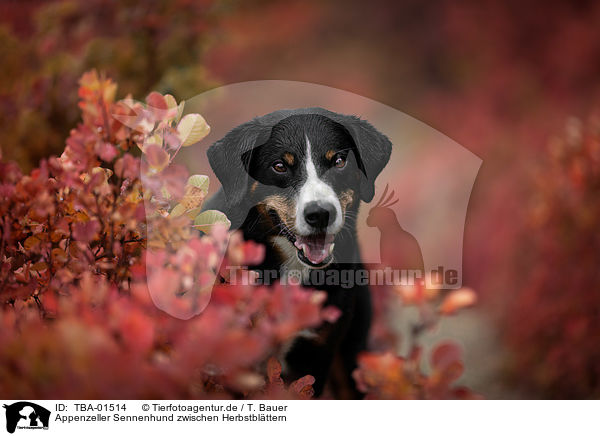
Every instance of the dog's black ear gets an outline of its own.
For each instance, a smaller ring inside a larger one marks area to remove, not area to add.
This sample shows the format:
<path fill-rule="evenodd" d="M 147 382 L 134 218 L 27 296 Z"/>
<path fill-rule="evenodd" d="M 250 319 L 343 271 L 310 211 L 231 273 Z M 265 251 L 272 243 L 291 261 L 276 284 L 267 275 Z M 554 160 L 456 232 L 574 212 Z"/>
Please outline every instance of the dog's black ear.
<path fill-rule="evenodd" d="M 211 167 L 221 183 L 228 207 L 234 207 L 240 205 L 246 196 L 250 182 L 250 177 L 247 171 L 247 166 L 252 154 L 252 150 L 269 140 L 273 123 L 259 119 L 255 119 L 233 129 L 222 138 L 209 147 L 207 154 Z"/>
<path fill-rule="evenodd" d="M 392 144 L 386 136 L 373 127 L 370 123 L 355 116 L 335 114 L 333 120 L 344 126 L 353 139 L 357 148 L 356 158 L 363 175 L 360 186 L 360 198 L 367 203 L 371 201 L 374 195 L 375 188 L 374 184 L 375 180 L 388 162 L 392 151 Z"/>

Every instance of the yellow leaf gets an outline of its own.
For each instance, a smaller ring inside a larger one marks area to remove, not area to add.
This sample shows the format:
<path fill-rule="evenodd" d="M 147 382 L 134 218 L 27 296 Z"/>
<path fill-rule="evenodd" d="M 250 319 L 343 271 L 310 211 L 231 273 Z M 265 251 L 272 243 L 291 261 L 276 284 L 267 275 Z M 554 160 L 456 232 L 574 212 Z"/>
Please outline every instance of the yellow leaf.
<path fill-rule="evenodd" d="M 164 97 L 165 100 L 168 108 L 171 109 L 176 107 L 177 105 L 177 103 L 175 99 L 172 95 L 168 94 L 167 93 Z"/>
<path fill-rule="evenodd" d="M 155 134 L 144 139 L 144 147 L 150 144 L 153 144 L 161 146 L 163 142 L 163 140 L 162 136 L 157 133 L 155 133 Z"/>
<path fill-rule="evenodd" d="M 167 93 L 164 97 L 165 101 L 169 110 L 169 120 L 174 118 L 177 123 L 181 117 L 183 111 L 184 103 L 183 101 L 178 105 L 174 97 Z"/>
<path fill-rule="evenodd" d="M 112 83 L 109 79 L 104 82 L 105 83 L 105 87 L 103 91 L 103 96 L 104 102 L 109 104 L 114 102 L 115 97 L 117 88 L 117 84 L 116 83 Z"/>
<path fill-rule="evenodd" d="M 177 123 L 180 120 L 183 114 L 185 103 L 185 101 L 182 101 L 178 106 L 177 110 L 177 114 L 175 120 Z"/>
<path fill-rule="evenodd" d="M 206 195 L 201 189 L 188 185 L 185 190 L 185 194 L 181 202 L 186 211 L 194 208 L 200 207 L 205 199 Z"/>
<path fill-rule="evenodd" d="M 216 223 L 220 223 L 224 224 L 229 228 L 231 224 L 226 215 L 220 211 L 214 210 L 208 210 L 203 212 L 196 217 L 194 221 L 194 227 L 199 230 L 205 233 L 210 233 L 211 229 Z"/>
<path fill-rule="evenodd" d="M 196 143 L 205 137 L 210 133 L 210 127 L 205 120 L 200 114 L 188 114 L 182 118 L 177 127 L 182 146 L 186 147 Z"/>

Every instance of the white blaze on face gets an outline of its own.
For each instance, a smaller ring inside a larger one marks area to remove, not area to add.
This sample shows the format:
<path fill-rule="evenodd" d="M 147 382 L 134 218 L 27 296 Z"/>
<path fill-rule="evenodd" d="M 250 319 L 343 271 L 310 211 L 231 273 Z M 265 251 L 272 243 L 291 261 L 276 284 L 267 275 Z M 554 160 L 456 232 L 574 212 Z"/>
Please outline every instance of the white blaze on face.
<path fill-rule="evenodd" d="M 317 171 L 312 159 L 310 140 L 306 136 L 306 170 L 307 178 L 300 190 L 296 204 L 296 229 L 300 235 L 309 235 L 314 231 L 312 227 L 307 224 L 304 218 L 304 211 L 307 204 L 315 201 L 321 205 L 331 204 L 335 207 L 336 213 L 336 219 L 327 228 L 327 234 L 335 234 L 342 228 L 342 212 L 339 200 L 332 187 L 319 178 Z"/>

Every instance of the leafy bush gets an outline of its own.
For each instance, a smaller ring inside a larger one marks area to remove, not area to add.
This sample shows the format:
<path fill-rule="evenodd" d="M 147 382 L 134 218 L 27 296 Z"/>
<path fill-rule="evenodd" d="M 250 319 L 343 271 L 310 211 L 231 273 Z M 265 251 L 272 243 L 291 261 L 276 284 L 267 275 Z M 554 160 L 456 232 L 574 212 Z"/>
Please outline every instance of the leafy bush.
<path fill-rule="evenodd" d="M 180 98 L 188 98 L 214 85 L 202 65 L 204 53 L 211 42 L 217 18 L 230 8 L 216 6 L 214 0 L 200 1 L 176 0 L 136 1 L 89 0 L 84 2 L 68 0 L 45 2 L 9 2 L 3 9 L 4 16 L 0 28 L 0 56 L 3 60 L 3 77 L 0 83 L 0 127 L 3 132 L 3 147 L 6 154 L 28 170 L 36 166 L 41 158 L 60 153 L 64 145 L 64 139 L 77 120 L 76 97 L 77 80 L 87 70 L 94 68 L 105 70 L 120 83 L 121 90 L 136 96 L 144 95 L 155 89 L 170 93 Z"/>
<path fill-rule="evenodd" d="M 282 381 L 279 359 L 286 343 L 300 330 L 336 320 L 338 312 L 323 305 L 325 294 L 290 285 L 258 286 L 221 284 L 229 265 L 251 265 L 262 261 L 264 247 L 242 240 L 240 233 L 228 231 L 228 218 L 215 211 L 199 212 L 210 182 L 206 176 L 188 175 L 186 169 L 172 161 L 182 147 L 190 146 L 208 134 L 208 123 L 197 113 L 181 117 L 182 108 L 171 95 L 149 94 L 145 105 L 128 99 L 115 102 L 116 84 L 93 71 L 81 77 L 79 93 L 82 122 L 71 132 L 62 155 L 45 160 L 29 175 L 23 175 L 13 162 L 0 162 L 0 234 L 0 298 L 4 306 L 0 312 L 0 395 L 6 397 L 39 398 L 310 398 L 314 379 L 310 373 L 288 385 Z M 435 324 L 437 319 L 473 302 L 471 290 L 451 292 L 436 312 L 431 303 L 434 296 L 421 288 L 376 289 L 377 322 L 374 329 L 375 352 L 362 355 L 354 377 L 368 398 L 427 398 L 472 397 L 468 391 L 450 386 L 463 370 L 458 347 L 442 343 L 432 354 L 433 372 L 428 377 L 420 372 L 417 343 L 406 360 L 389 353 L 397 338 L 387 323 L 387 309 L 399 300 L 420 306 L 424 318 L 413 335 Z M 133 150 L 142 150 L 142 158 L 134 157 Z"/>
<path fill-rule="evenodd" d="M 526 275 L 521 274 L 506 313 L 502 323 L 506 340 L 512 351 L 511 374 L 523 387 L 535 390 L 546 396 L 562 398 L 583 398 L 600 396 L 600 352 L 596 346 L 600 331 L 598 320 L 600 277 L 598 273 L 598 254 L 600 250 L 600 241 L 597 230 L 600 224 L 600 123 L 596 114 L 586 124 L 574 118 L 569 121 L 565 134 L 550 141 L 547 152 L 532 169 L 530 179 L 535 187 L 534 194 L 526 205 L 527 222 L 521 233 L 522 245 L 526 248 L 518 258 L 514 268 L 516 272 L 529 271 Z"/>

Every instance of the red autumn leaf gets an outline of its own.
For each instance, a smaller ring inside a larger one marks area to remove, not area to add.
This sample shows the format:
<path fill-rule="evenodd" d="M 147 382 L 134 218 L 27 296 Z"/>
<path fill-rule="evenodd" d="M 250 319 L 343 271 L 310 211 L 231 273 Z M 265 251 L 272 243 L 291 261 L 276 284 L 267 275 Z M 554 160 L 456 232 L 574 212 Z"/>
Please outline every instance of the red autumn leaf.
<path fill-rule="evenodd" d="M 138 309 L 124 304 L 118 311 L 118 326 L 119 333 L 124 340 L 128 349 L 140 353 L 144 353 L 148 351 L 153 344 L 155 331 L 152 318 L 148 316 Z"/>
<path fill-rule="evenodd" d="M 289 390 L 297 394 L 300 398 L 307 399 L 311 398 L 314 394 L 313 384 L 315 383 L 315 379 L 312 375 L 307 375 L 295 381 L 290 384 Z"/>
<path fill-rule="evenodd" d="M 104 142 L 100 144 L 98 152 L 98 156 L 104 161 L 108 162 L 112 162 L 116 157 L 118 155 L 118 151 L 116 147 L 109 143 Z"/>
<path fill-rule="evenodd" d="M 121 178 L 128 179 L 136 179 L 140 174 L 140 169 L 139 160 L 133 156 L 129 154 L 125 154 L 123 157 L 118 159 L 115 163 L 114 167 L 116 175 Z"/>
<path fill-rule="evenodd" d="M 150 169 L 156 172 L 159 172 L 166 168 L 169 163 L 169 155 L 163 148 L 158 145 L 154 144 L 146 144 L 143 150 Z"/>
<path fill-rule="evenodd" d="M 160 93 L 156 92 L 151 92 L 146 98 L 146 102 L 151 109 L 155 109 L 159 111 L 165 111 L 169 108 L 165 99 Z"/>
<path fill-rule="evenodd" d="M 433 351 L 431 357 L 431 364 L 433 368 L 438 374 L 441 380 L 448 384 L 459 378 L 463 371 L 463 365 L 461 360 L 462 354 L 462 350 L 457 344 L 450 342 L 446 342 L 437 346 Z"/>
<path fill-rule="evenodd" d="M 74 239 L 81 242 L 88 243 L 96 238 L 100 229 L 100 224 L 97 220 L 93 219 L 88 221 L 81 222 L 77 222 L 73 224 L 73 235 Z"/>
<path fill-rule="evenodd" d="M 169 153 L 179 145 L 170 126 L 158 124 L 167 144 L 165 151 L 156 143 L 147 146 L 145 159 L 133 157 L 148 132 L 164 119 L 162 96 L 152 93 L 146 101 L 158 110 L 133 111 L 131 101 L 112 104 L 115 86 L 94 72 L 82 79 L 81 96 L 82 122 L 72 130 L 62 156 L 43 162 L 26 177 L 14 165 L 0 163 L 0 211 L 3 257 L 0 261 L 1 300 L 9 303 L 0 307 L 0 327 L 8 334 L 0 335 L 0 360 L 11 363 L 0 372 L 0 397 L 57 397 L 112 398 L 116 395 L 137 398 L 311 398 L 315 379 L 309 374 L 286 386 L 280 362 L 268 356 L 303 329 L 335 321 L 341 312 L 333 307 L 322 307 L 328 295 L 294 286 L 217 285 L 210 300 L 218 266 L 259 264 L 264 255 L 264 246 L 243 240 L 241 233 L 231 233 L 226 226 L 215 225 L 209 235 L 201 236 L 189 226 L 189 217 L 168 217 L 188 180 L 186 168 L 171 164 Z M 432 376 L 421 375 L 416 355 L 405 358 L 390 353 L 363 357 L 356 372 L 360 387 L 369 398 L 467 397 L 469 392 L 448 386 L 459 360 L 444 364 L 446 353 L 439 351 Z M 117 119 L 105 119 L 105 114 L 136 115 L 144 129 L 124 125 Z M 157 251 L 146 251 L 156 232 L 164 247 Z M 571 334 L 586 330 L 586 325 L 568 324 Z M 386 305 L 389 294 L 374 295 Z M 398 344 L 390 340 L 388 349 Z"/>
<path fill-rule="evenodd" d="M 462 351 L 459 345 L 453 342 L 447 341 L 436 346 L 431 355 L 431 364 L 435 369 L 442 370 L 446 367 L 454 362 L 461 361 Z"/>
<path fill-rule="evenodd" d="M 255 265 L 260 263 L 264 258 L 265 253 L 265 249 L 264 245 L 256 243 L 252 241 L 248 241 L 248 242 L 244 244 L 243 248 L 244 254 L 244 263 L 247 265 Z"/>
<path fill-rule="evenodd" d="M 188 171 L 185 166 L 176 164 L 171 164 L 160 173 L 157 177 L 161 186 L 165 188 L 172 197 L 174 199 L 179 199 L 183 197 L 188 176 Z"/>

